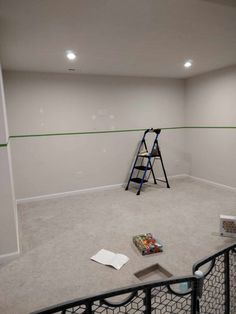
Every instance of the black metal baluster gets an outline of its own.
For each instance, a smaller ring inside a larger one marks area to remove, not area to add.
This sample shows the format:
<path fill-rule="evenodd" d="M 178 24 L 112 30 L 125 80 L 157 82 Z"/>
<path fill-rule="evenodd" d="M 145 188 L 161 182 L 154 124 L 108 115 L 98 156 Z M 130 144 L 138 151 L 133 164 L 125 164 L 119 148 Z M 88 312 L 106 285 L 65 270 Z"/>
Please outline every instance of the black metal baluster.
<path fill-rule="evenodd" d="M 226 314 L 230 314 L 230 280 L 229 257 L 229 251 L 227 251 L 224 253 L 224 257 L 225 275 L 225 312 Z"/>
<path fill-rule="evenodd" d="M 146 309 L 145 312 L 146 314 L 150 314 L 152 310 L 151 303 L 151 290 L 152 289 L 148 288 L 144 290 L 145 294 L 145 305 Z"/>

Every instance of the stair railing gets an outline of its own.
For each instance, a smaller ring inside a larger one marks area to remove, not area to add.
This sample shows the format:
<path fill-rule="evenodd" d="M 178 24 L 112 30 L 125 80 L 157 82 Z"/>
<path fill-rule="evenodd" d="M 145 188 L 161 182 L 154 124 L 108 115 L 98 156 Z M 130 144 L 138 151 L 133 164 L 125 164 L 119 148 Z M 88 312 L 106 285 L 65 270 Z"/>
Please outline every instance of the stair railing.
<path fill-rule="evenodd" d="M 165 280 L 135 285 L 129 287 L 118 289 L 90 297 L 73 300 L 30 313 L 33 314 L 50 314 L 54 313 L 63 314 L 101 314 L 116 314 L 120 313 L 135 314 L 213 314 L 236 314 L 236 244 L 229 246 L 218 252 L 199 261 L 193 265 L 193 276 L 173 277 Z"/>

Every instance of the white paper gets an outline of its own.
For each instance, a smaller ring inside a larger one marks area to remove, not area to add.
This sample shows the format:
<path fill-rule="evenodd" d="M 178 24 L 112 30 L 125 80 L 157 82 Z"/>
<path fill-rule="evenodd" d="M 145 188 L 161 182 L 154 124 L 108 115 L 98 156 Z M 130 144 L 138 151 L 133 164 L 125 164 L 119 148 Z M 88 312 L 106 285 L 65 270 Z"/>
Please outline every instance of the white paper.
<path fill-rule="evenodd" d="M 107 250 L 103 249 L 101 249 L 98 253 L 91 257 L 91 259 L 95 261 L 104 265 L 108 265 L 113 267 L 118 270 L 125 264 L 128 262 L 129 258 L 126 256 L 122 254 L 117 254 Z"/>

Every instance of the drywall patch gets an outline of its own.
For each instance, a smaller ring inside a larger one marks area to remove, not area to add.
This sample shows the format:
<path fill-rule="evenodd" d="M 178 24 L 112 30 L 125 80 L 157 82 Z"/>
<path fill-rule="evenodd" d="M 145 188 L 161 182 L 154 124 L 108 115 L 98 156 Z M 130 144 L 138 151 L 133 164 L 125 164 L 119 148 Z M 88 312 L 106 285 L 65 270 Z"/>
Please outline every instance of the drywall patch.
<path fill-rule="evenodd" d="M 109 115 L 108 114 L 107 109 L 99 109 L 98 111 L 98 115 L 102 117 Z"/>

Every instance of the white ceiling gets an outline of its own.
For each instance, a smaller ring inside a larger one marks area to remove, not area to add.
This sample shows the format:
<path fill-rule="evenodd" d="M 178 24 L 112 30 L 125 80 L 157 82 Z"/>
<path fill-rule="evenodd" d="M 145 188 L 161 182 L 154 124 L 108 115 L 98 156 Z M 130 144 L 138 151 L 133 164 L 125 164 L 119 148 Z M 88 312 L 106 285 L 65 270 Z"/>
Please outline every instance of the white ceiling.
<path fill-rule="evenodd" d="M 60 72 L 68 72 L 68 68 L 76 68 L 77 73 L 98 74 L 169 77 L 183 78 L 231 65 L 236 64 L 236 0 L 0 0 L 0 59 L 4 69 L 14 70 Z M 80 57 L 72 64 L 64 58 L 66 49 L 74 49 Z M 182 63 L 187 59 L 192 59 L 194 64 L 191 70 L 185 70 Z"/>

